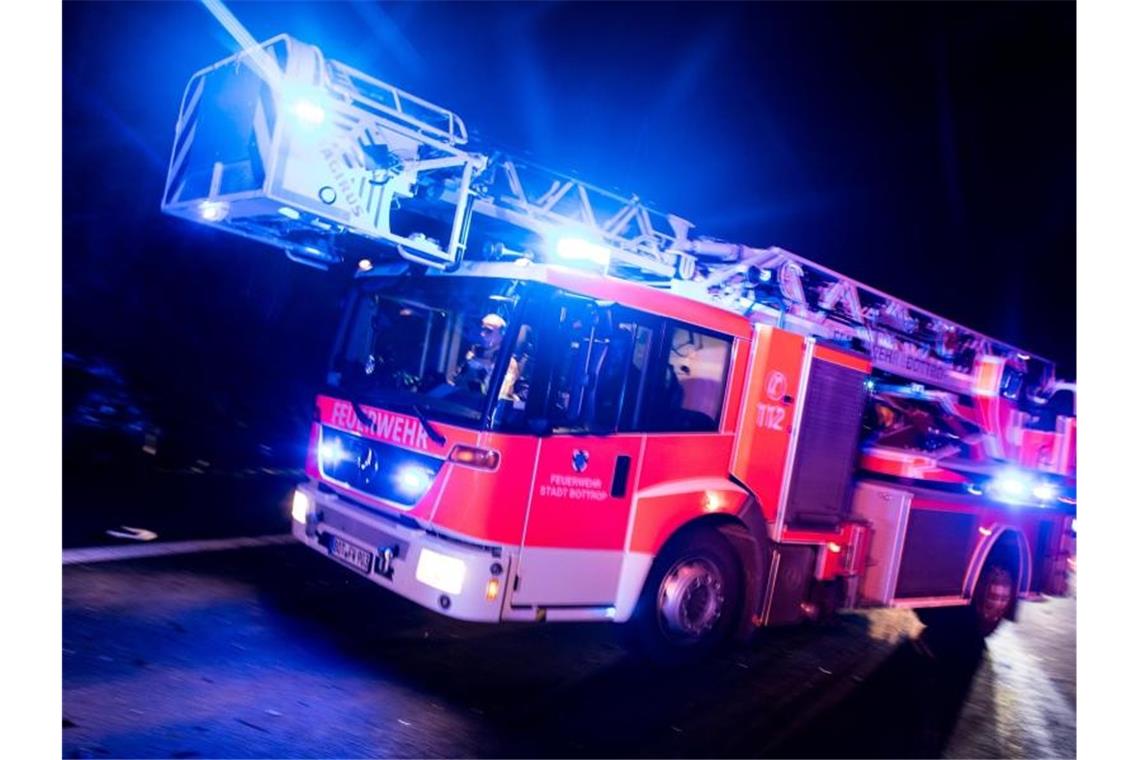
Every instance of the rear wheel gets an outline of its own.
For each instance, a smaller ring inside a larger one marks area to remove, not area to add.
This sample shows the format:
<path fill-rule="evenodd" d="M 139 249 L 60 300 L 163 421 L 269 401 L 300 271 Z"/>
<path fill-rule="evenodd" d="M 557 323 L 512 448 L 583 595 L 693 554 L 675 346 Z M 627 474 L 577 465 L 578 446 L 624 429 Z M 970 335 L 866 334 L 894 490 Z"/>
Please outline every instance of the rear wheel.
<path fill-rule="evenodd" d="M 966 607 L 933 608 L 916 610 L 919 619 L 929 628 L 939 632 L 952 633 L 979 639 L 987 637 L 997 629 L 1004 618 L 1008 616 L 1016 599 L 1016 579 L 1012 570 L 1004 562 L 991 562 L 984 567 L 977 583 L 971 603 Z"/>
<path fill-rule="evenodd" d="M 730 543 L 715 529 L 700 529 L 671 542 L 658 557 L 644 587 L 634 615 L 633 626 L 640 648 L 650 659 L 662 663 L 681 663 L 699 659 L 723 644 L 738 620 L 742 584 L 740 564 Z"/>
<path fill-rule="evenodd" d="M 995 631 L 1002 621 L 1009 613 L 1016 597 L 1015 578 L 1008 568 L 1000 564 L 988 565 L 984 570 L 975 591 L 972 606 L 978 631 L 983 638 Z"/>

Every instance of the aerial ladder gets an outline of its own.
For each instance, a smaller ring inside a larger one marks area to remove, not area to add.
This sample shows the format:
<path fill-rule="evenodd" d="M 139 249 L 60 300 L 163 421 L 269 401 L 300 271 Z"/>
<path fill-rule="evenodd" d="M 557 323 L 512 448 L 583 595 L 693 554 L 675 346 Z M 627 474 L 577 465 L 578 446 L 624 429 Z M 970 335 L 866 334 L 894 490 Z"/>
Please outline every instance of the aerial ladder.
<path fill-rule="evenodd" d="M 1018 412 L 995 411 L 1019 396 L 1043 397 L 1055 383 L 1053 362 L 945 319 L 783 249 L 754 247 L 693 235 L 693 224 L 679 216 L 655 211 L 637 196 L 624 196 L 498 152 L 479 152 L 472 147 L 460 115 L 325 56 L 315 47 L 281 34 L 195 73 L 182 100 L 162 206 L 163 211 L 281 248 L 294 261 L 322 268 L 353 258 L 384 259 L 451 271 L 472 260 L 582 258 L 607 275 L 636 280 L 865 354 L 879 372 L 941 391 L 972 396 L 992 405 L 998 455 L 1012 456 Z"/>

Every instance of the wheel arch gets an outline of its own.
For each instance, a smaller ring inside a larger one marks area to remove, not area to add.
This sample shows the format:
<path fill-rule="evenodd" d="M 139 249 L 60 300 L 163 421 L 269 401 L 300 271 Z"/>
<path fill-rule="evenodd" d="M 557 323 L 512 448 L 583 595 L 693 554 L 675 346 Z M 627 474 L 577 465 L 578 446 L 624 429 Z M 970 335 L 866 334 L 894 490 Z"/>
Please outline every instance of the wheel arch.
<path fill-rule="evenodd" d="M 993 559 L 1003 559 L 1007 567 L 1015 572 L 1018 592 L 1008 616 L 1012 620 L 1016 612 L 1018 599 L 1028 592 L 1032 578 L 1032 557 L 1029 542 L 1021 530 L 1011 525 L 994 525 L 989 528 L 990 533 L 976 548 L 963 585 L 963 596 L 968 599 L 972 598 L 983 569 Z"/>
<path fill-rule="evenodd" d="M 652 575 L 659 558 L 670 547 L 695 532 L 706 529 L 715 530 L 728 541 L 739 563 L 742 577 L 741 602 L 743 606 L 735 633 L 738 638 L 746 637 L 754 628 L 753 619 L 762 608 L 771 562 L 771 542 L 768 525 L 757 498 L 748 489 L 743 489 L 743 500 L 736 511 L 718 511 L 692 515 L 675 527 L 660 544 L 638 581 L 637 598 L 641 597 L 645 584 Z"/>

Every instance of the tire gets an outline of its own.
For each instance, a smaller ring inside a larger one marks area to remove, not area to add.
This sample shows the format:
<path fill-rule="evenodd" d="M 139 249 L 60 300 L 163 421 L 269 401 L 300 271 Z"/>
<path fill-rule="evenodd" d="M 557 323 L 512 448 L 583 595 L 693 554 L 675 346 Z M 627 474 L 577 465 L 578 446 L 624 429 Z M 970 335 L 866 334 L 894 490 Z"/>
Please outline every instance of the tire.
<path fill-rule="evenodd" d="M 978 633 L 983 639 L 994 632 L 1013 607 L 1017 594 L 1015 574 L 1003 564 L 996 563 L 986 565 L 977 584 L 971 606 L 973 610 Z"/>
<path fill-rule="evenodd" d="M 739 560 L 729 541 L 715 529 L 701 528 L 672 540 L 658 556 L 642 590 L 632 621 L 635 642 L 642 654 L 655 663 L 667 665 L 684 664 L 702 659 L 723 645 L 738 621 L 741 607 L 742 572 Z"/>
<path fill-rule="evenodd" d="M 960 607 L 918 609 L 916 613 L 921 622 L 934 632 L 951 634 L 981 640 L 993 634 L 1010 611 L 1017 597 L 1017 583 L 1015 573 L 1003 562 L 989 562 L 983 569 L 976 585 L 972 600 L 968 606 Z"/>

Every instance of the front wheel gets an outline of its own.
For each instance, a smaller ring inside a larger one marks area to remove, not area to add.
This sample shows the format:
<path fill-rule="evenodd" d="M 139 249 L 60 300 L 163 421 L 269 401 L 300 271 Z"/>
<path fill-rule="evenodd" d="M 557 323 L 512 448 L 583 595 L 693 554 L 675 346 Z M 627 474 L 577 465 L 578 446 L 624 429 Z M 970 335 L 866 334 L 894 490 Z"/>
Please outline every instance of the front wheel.
<path fill-rule="evenodd" d="M 718 531 L 703 529 L 672 541 L 658 557 L 642 591 L 632 622 L 640 648 L 649 658 L 659 663 L 672 664 L 694 661 L 708 654 L 724 643 L 738 620 L 742 584 L 740 563 L 731 545 Z"/>

